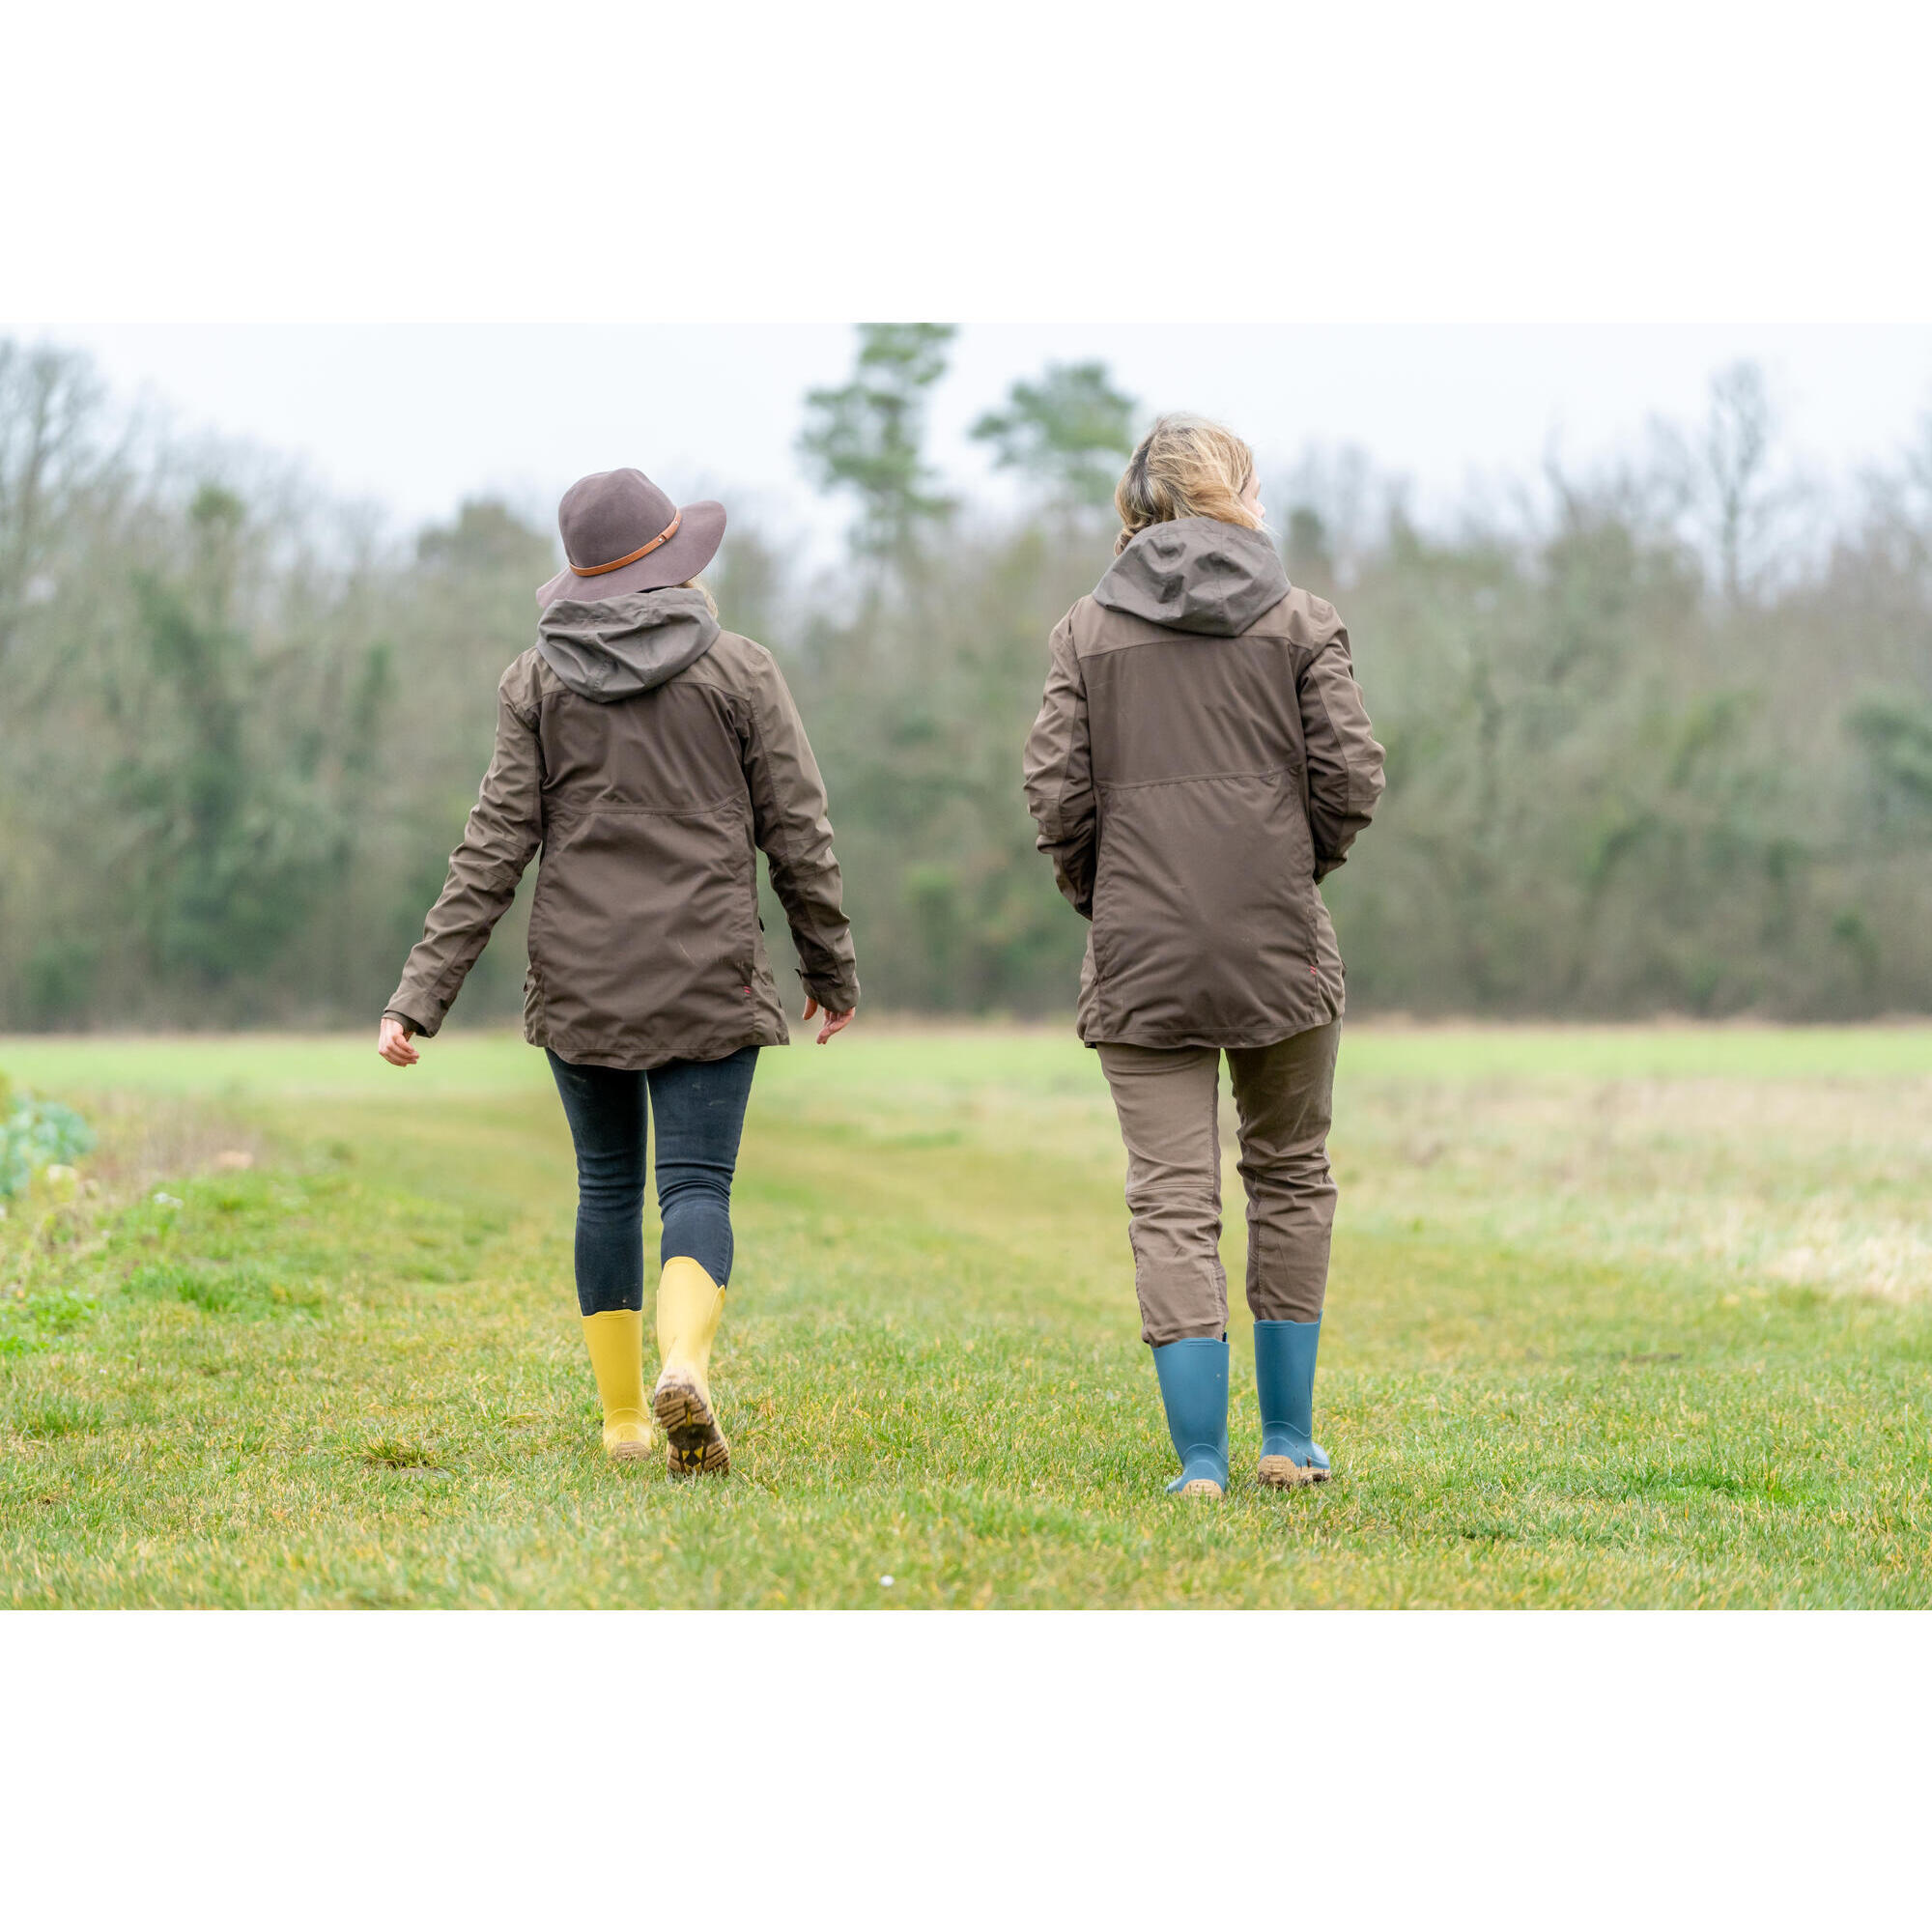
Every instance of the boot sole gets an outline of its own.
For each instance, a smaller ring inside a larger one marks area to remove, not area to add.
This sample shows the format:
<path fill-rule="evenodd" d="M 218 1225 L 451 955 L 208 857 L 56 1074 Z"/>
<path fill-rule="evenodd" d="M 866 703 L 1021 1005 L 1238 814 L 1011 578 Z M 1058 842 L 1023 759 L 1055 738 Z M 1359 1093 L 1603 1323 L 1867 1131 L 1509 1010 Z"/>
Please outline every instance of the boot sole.
<path fill-rule="evenodd" d="M 1314 1465 L 1297 1464 L 1285 1456 L 1266 1456 L 1260 1460 L 1259 1475 L 1262 1486 L 1286 1489 L 1304 1487 L 1329 1480 L 1330 1470 Z"/>
<path fill-rule="evenodd" d="M 695 1383 L 681 1377 L 662 1377 L 652 1397 L 653 1413 L 666 1434 L 668 1445 L 667 1464 L 672 1476 L 724 1475 L 729 1471 L 729 1449 L 711 1409 Z"/>
<path fill-rule="evenodd" d="M 643 1462 L 650 1459 L 655 1453 L 655 1444 L 645 1441 L 619 1443 L 607 1449 L 606 1454 L 611 1461 L 620 1463 Z"/>
<path fill-rule="evenodd" d="M 1222 1499 L 1224 1492 L 1221 1486 L 1207 1478 L 1198 1478 L 1184 1484 L 1177 1493 L 1182 1497 L 1205 1497 L 1214 1499 Z"/>

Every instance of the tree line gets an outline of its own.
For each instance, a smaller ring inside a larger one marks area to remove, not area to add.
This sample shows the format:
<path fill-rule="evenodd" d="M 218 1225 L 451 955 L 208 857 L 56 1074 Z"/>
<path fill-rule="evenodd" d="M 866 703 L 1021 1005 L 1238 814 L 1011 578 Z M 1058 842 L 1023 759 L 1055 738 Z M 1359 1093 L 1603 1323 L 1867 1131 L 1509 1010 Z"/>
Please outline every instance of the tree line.
<path fill-rule="evenodd" d="M 1825 1019 L 1932 1007 L 1932 426 L 1868 472 L 1849 512 L 1785 483 L 1764 379 L 1747 364 L 1715 379 L 1703 423 L 1657 432 L 1646 453 L 1584 475 L 1552 469 L 1514 502 L 1425 527 L 1363 458 L 1316 454 L 1264 483 L 1289 574 L 1343 609 L 1390 776 L 1377 826 L 1327 886 L 1359 1010 L 1617 1017 L 1669 1011 Z M 128 426 L 81 356 L 0 342 L 0 1027 L 302 1024 L 374 1019 L 435 893 L 490 751 L 497 673 L 533 637 L 532 588 L 557 566 L 554 532 L 486 497 L 403 542 L 261 460 L 153 442 Z M 773 647 L 798 695 L 830 785 L 868 1005 L 918 1011 L 1043 1013 L 1070 1008 L 1083 935 L 1036 854 L 1018 784 L 1018 750 L 1039 697 L 1048 631 L 1112 554 L 1111 485 L 1147 413 L 1097 362 L 1051 366 L 981 415 L 973 432 L 1025 493 L 1009 512 L 957 499 L 929 462 L 924 423 L 953 333 L 939 324 L 862 327 L 849 382 L 804 398 L 798 454 L 815 484 L 852 501 L 849 560 L 811 571 L 772 532 L 738 515 L 709 580 L 725 624 Z M 464 991 L 459 1018 L 504 1019 L 519 1008 L 521 905 Z"/>

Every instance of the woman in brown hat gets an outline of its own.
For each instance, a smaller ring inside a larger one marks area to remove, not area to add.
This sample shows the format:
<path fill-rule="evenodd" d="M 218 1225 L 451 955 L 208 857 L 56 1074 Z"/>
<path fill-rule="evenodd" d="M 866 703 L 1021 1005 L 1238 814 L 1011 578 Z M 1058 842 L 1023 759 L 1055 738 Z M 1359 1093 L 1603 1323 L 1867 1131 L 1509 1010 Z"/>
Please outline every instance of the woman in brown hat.
<path fill-rule="evenodd" d="M 1126 1144 L 1130 1233 L 1142 1316 L 1180 1471 L 1169 1488 L 1184 1494 L 1221 1496 L 1229 1481 L 1227 1286 L 1220 1260 L 1218 1070 L 1225 1052 L 1237 1112 L 1248 1221 L 1247 1295 L 1254 1321 L 1263 1484 L 1285 1487 L 1325 1479 L 1329 1461 L 1312 1436 L 1312 1393 L 1335 1198 L 1324 1144 L 1344 1001 L 1343 965 L 1318 882 L 1341 864 L 1382 790 L 1382 752 L 1372 736 L 1341 618 L 1329 604 L 1291 585 L 1264 526 L 1253 454 L 1238 437 L 1195 417 L 1164 417 L 1135 450 L 1114 499 L 1122 524 L 1114 564 L 1055 630 L 1044 700 L 1026 751 L 1028 802 L 1064 895 L 1092 924 L 1077 1013 L 1081 1039 L 1097 1048 Z"/>
<path fill-rule="evenodd" d="M 575 1143 L 580 1189 L 574 1256 L 581 1315 L 604 1410 L 604 1448 L 618 1461 L 651 1453 L 642 1377 L 642 1214 L 648 1113 L 655 1122 L 662 1238 L 656 1326 L 662 1363 L 649 1406 L 666 1432 L 672 1473 L 724 1473 L 729 1458 L 708 1383 L 708 1362 L 733 1258 L 729 1194 L 758 1048 L 788 1039 L 757 912 L 756 849 L 763 849 L 798 952 L 810 1020 L 821 1014 L 820 1045 L 851 1022 L 860 993 L 822 781 L 783 677 L 765 648 L 724 630 L 698 576 L 720 547 L 726 512 L 715 501 L 677 506 L 637 469 L 585 476 L 562 499 L 558 520 L 569 565 L 538 591 L 538 639 L 501 677 L 496 751 L 443 887 L 382 1020 L 378 1051 L 399 1067 L 418 1060 L 412 1037 L 434 1037 L 534 854 L 543 853 L 529 922 L 525 1037 L 547 1051 Z"/>

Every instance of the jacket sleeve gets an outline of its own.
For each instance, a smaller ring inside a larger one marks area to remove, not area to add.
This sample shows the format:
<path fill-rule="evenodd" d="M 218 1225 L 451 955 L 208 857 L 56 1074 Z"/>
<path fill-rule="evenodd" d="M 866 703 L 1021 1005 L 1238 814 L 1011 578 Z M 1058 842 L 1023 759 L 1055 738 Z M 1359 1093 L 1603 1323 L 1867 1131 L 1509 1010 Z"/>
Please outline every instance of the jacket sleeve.
<path fill-rule="evenodd" d="M 1309 812 L 1318 881 L 1344 863 L 1352 841 L 1369 823 L 1384 784 L 1383 749 L 1374 738 L 1360 689 L 1353 674 L 1347 631 L 1339 622 L 1316 647 L 1297 684 L 1307 766 Z"/>
<path fill-rule="evenodd" d="M 1025 747 L 1024 777 L 1029 810 L 1038 829 L 1037 848 L 1052 860 L 1058 889 L 1082 916 L 1092 919 L 1097 844 L 1097 809 L 1093 783 L 1088 702 L 1069 615 L 1057 627 L 1050 641 L 1051 662 L 1042 703 Z"/>
<path fill-rule="evenodd" d="M 518 883 L 542 838 L 542 761 L 533 714 L 526 719 L 510 696 L 508 671 L 498 689 L 498 714 L 495 751 L 460 843 L 452 855 L 446 879 L 385 1010 L 405 1020 L 425 1037 L 434 1037 L 496 924 L 514 897 Z"/>
<path fill-rule="evenodd" d="M 761 652 L 741 753 L 752 801 L 755 840 L 768 857 L 772 885 L 786 914 L 807 993 L 824 1009 L 839 1013 L 857 1009 L 860 991 L 851 925 L 842 908 L 842 878 L 833 848 L 826 790 L 798 712 L 776 660 Z"/>

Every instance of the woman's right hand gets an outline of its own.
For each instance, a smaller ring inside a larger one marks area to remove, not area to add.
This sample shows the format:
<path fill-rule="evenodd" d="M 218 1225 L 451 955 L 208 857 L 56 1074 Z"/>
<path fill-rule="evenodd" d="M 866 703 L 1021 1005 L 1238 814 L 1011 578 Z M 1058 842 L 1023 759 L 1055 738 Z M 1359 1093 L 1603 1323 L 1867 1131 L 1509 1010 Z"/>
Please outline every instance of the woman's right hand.
<path fill-rule="evenodd" d="M 416 1064 L 421 1056 L 412 1043 L 414 1029 L 408 1023 L 390 1014 L 384 1014 L 379 1033 L 378 1052 L 383 1058 L 397 1066 L 407 1066 Z"/>

